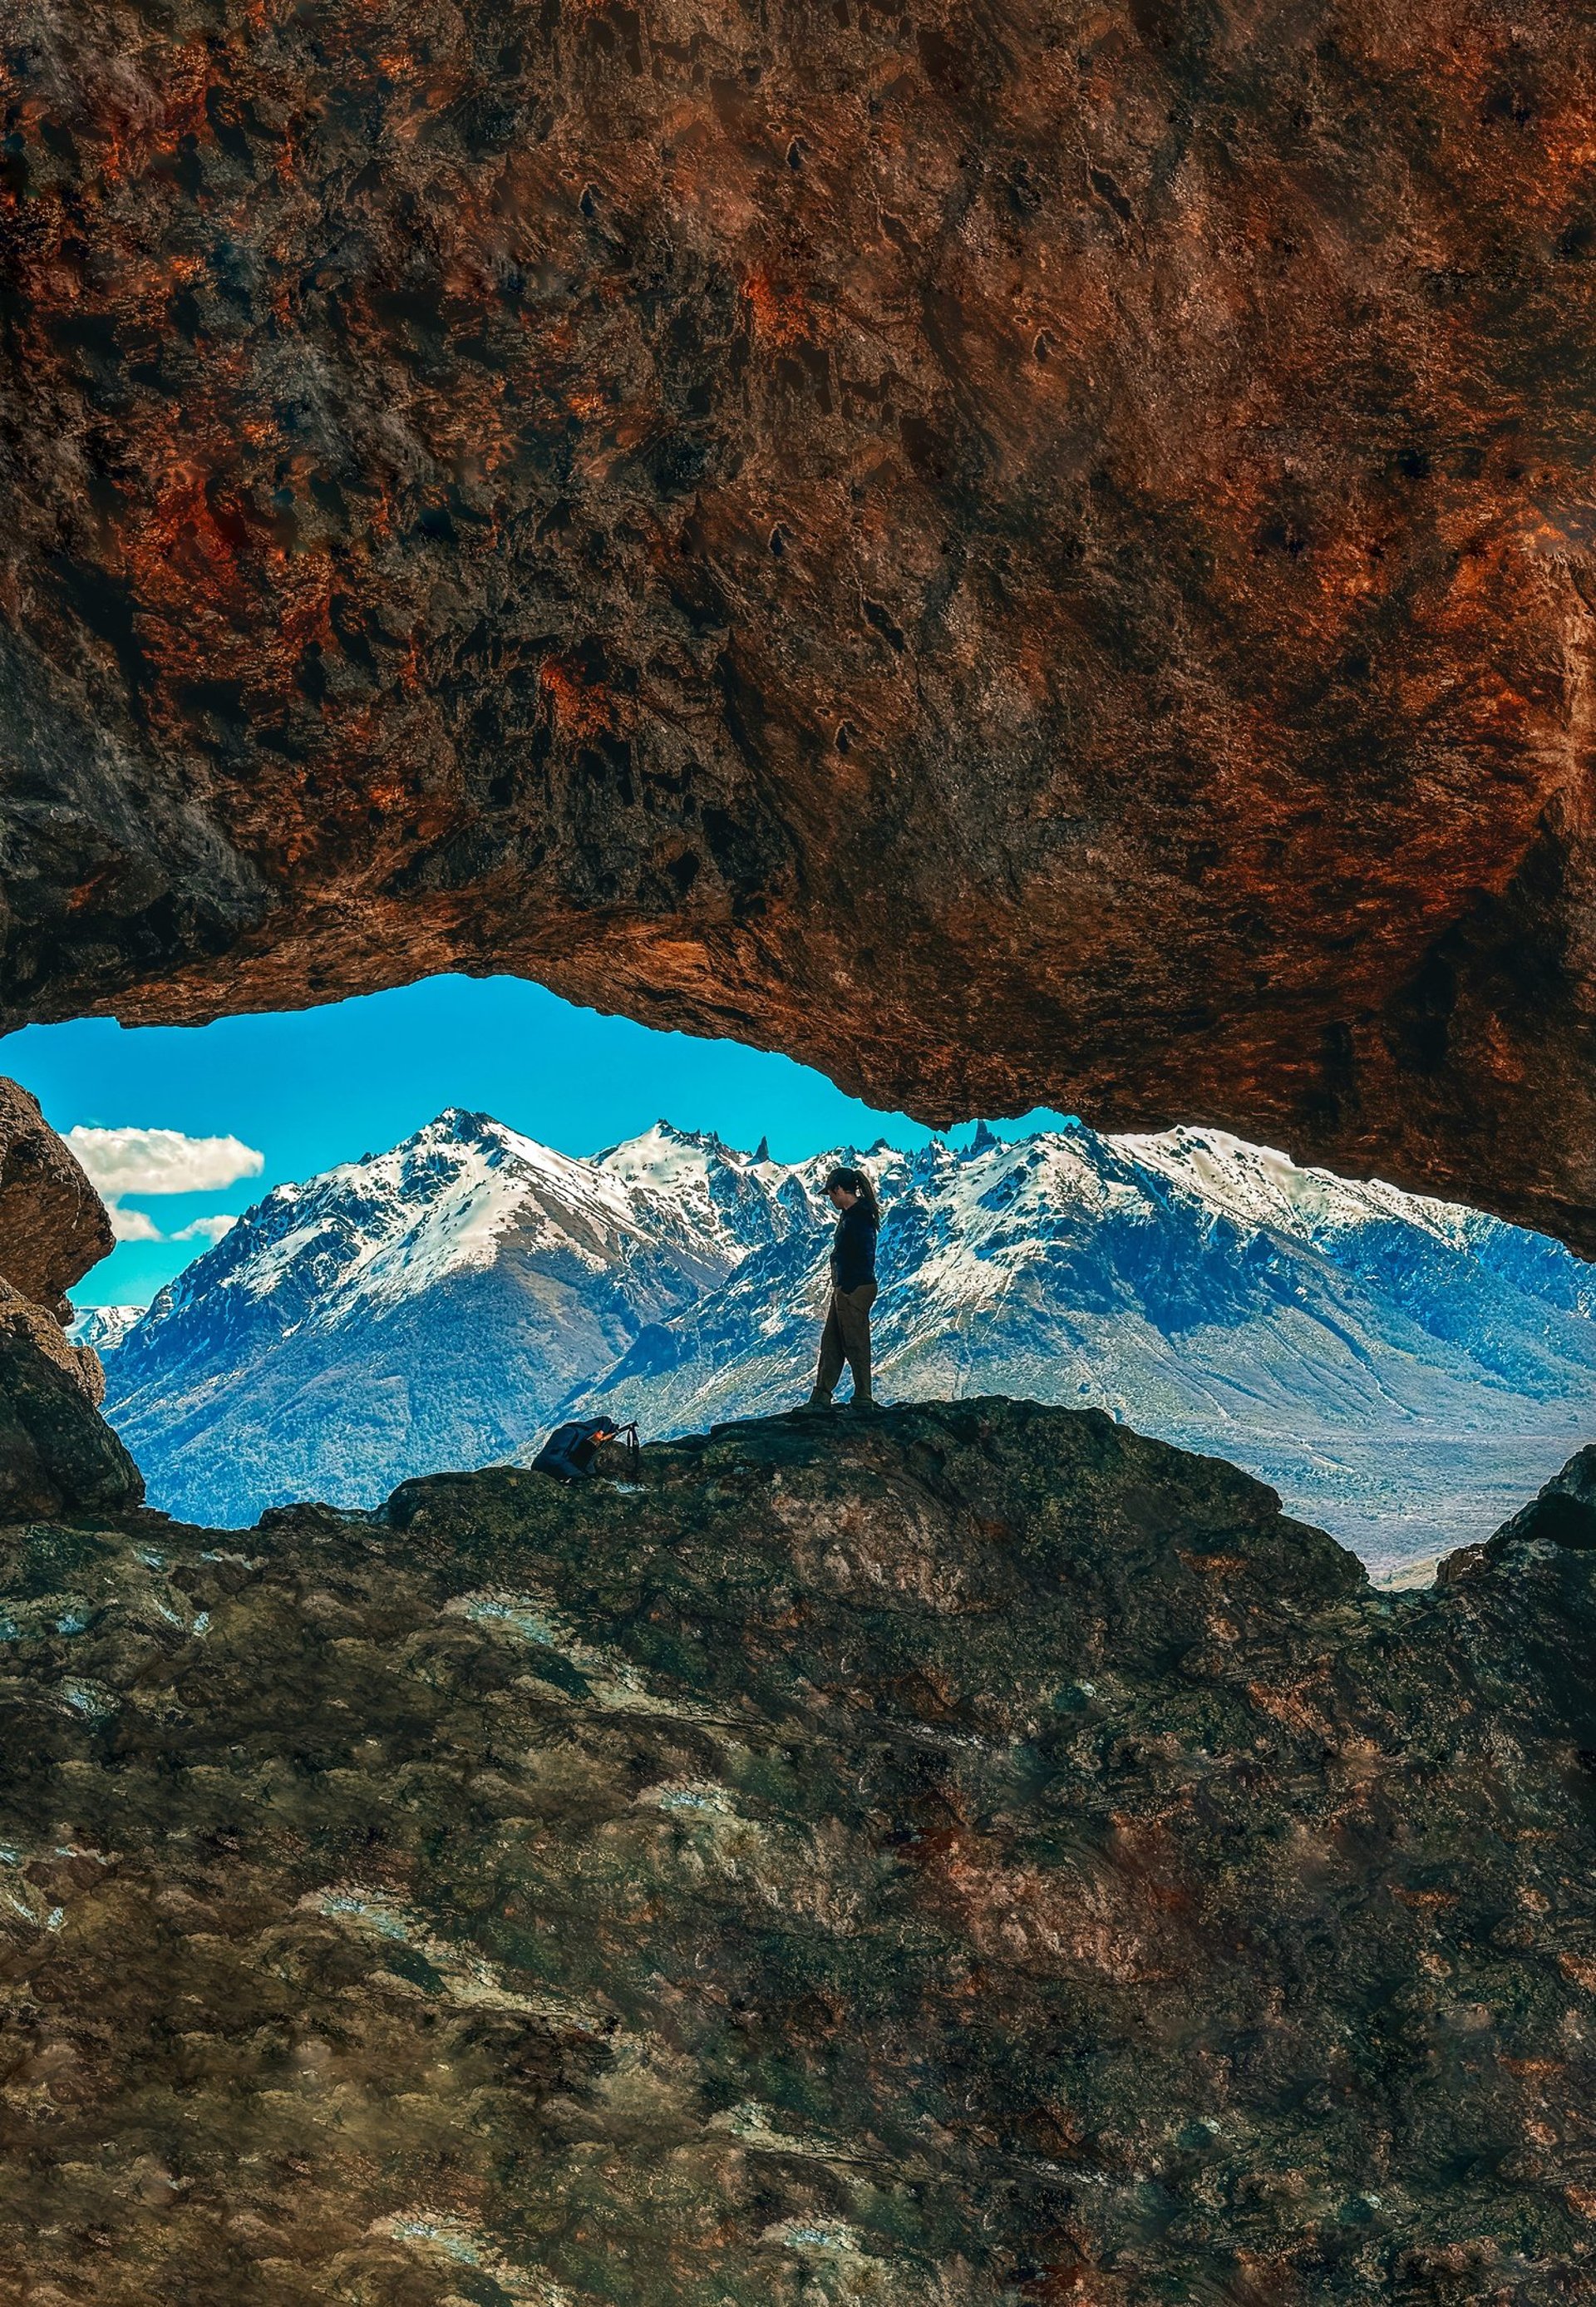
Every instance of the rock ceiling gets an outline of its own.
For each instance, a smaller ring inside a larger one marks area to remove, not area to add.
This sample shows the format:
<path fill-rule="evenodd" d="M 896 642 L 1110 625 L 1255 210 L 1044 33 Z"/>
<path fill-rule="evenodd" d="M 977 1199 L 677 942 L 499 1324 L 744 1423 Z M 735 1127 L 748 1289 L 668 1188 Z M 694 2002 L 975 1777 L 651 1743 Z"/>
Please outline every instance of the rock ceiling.
<path fill-rule="evenodd" d="M 448 968 L 522 971 L 584 1002 L 789 1051 L 876 1101 L 937 1120 L 1051 1102 L 1109 1127 L 1202 1119 L 1596 1242 L 1588 690 L 1596 87 L 1588 8 L 1453 0 L 1257 10 L 1237 1 L 808 7 L 369 4 L 34 0 L 7 12 L 0 219 L 7 382 L 0 440 L 0 872 L 4 1017 L 176 1020 L 329 999 Z"/>

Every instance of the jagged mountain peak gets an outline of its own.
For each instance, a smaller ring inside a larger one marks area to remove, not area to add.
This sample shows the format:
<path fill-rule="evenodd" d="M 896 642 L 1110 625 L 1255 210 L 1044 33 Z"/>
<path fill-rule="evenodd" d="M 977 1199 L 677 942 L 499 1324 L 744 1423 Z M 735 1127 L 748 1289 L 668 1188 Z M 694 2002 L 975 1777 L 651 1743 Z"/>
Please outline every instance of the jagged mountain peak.
<path fill-rule="evenodd" d="M 484 1111 L 451 1105 L 388 1150 L 363 1156 L 361 1163 L 339 1165 L 323 1174 L 328 1178 L 338 1178 L 352 1168 L 403 1169 L 419 1155 L 482 1147 L 488 1159 L 511 1159 L 530 1169 L 572 1179 L 585 1176 L 593 1165 L 580 1157 L 569 1155 Z"/>
<path fill-rule="evenodd" d="M 72 1343 L 88 1346 L 100 1353 L 113 1353 L 125 1340 L 128 1334 L 145 1316 L 148 1308 L 141 1305 L 123 1303 L 90 1308 L 82 1310 L 71 1324 L 68 1334 Z"/>
<path fill-rule="evenodd" d="M 1188 1128 L 1146 1137 L 1105 1136 L 1077 1125 L 956 1149 L 937 1139 L 909 1155 L 879 1145 L 868 1158 L 886 1206 L 875 1326 L 878 1382 L 888 1398 L 940 1398 L 979 1391 L 1100 1403 L 1119 1417 L 1246 1464 L 1276 1484 L 1294 1506 L 1387 1562 L 1480 1533 L 1581 1439 L 1596 1367 L 1596 1274 L 1557 1243 L 1457 1207 L 1309 1170 L 1216 1130 Z M 588 1395 L 654 1433 L 781 1409 L 799 1394 L 811 1366 L 825 1286 L 826 1231 L 819 1225 L 752 1255 L 714 1292 L 638 1343 Z M 824 1155 L 798 1173 L 811 1192 L 837 1155 Z"/>
<path fill-rule="evenodd" d="M 634 1223 L 633 1202 L 618 1181 L 481 1113 L 451 1107 L 390 1148 L 338 1166 L 302 1184 L 279 1185 L 161 1295 L 162 1312 L 223 1290 L 282 1307 L 295 1326 L 305 1318 L 330 1327 L 347 1320 L 362 1301 L 381 1308 L 422 1293 L 455 1268 L 491 1266 L 508 1235 L 565 1233 L 575 1220 L 584 1234 L 596 1225 L 625 1228 Z"/>
<path fill-rule="evenodd" d="M 785 1236 L 796 1222 L 808 1222 L 814 1194 L 806 1181 L 813 1164 L 784 1164 L 770 1160 L 766 1140 L 755 1156 L 726 1145 L 716 1132 L 686 1131 L 662 1119 L 649 1129 L 594 1155 L 593 1167 L 631 1191 L 677 1210 L 734 1259 L 754 1248 Z"/>
<path fill-rule="evenodd" d="M 646 1130 L 599 1151 L 591 1157 L 594 1165 L 614 1174 L 639 1180 L 674 1176 L 715 1162 L 747 1167 L 755 1157 L 727 1145 L 715 1131 L 685 1130 L 663 1117 Z"/>
<path fill-rule="evenodd" d="M 485 1112 L 451 1105 L 389 1148 L 337 1165 L 308 1180 L 280 1183 L 244 1215 L 223 1240 L 190 1265 L 156 1302 L 163 1315 L 217 1291 L 232 1290 L 262 1300 L 279 1296 L 305 1268 L 322 1302 L 316 1317 L 326 1324 L 343 1318 L 355 1297 L 386 1303 L 419 1293 L 455 1267 L 491 1265 L 507 1238 L 561 1232 L 585 1243 L 595 1229 L 669 1235 L 677 1253 L 721 1268 L 745 1247 L 707 1184 L 712 1172 L 752 1171 L 749 1157 L 726 1147 L 714 1133 L 683 1131 L 666 1121 L 590 1159 L 564 1154 Z M 690 1240 L 697 1219 L 704 1239 Z M 693 1186 L 705 1206 L 695 1214 Z"/>
<path fill-rule="evenodd" d="M 184 1512 L 206 1491 L 242 1518 L 307 1490 L 356 1504 L 413 1471 L 511 1454 L 577 1381 L 614 1362 L 645 1326 L 665 1320 L 724 1280 L 748 1251 L 810 1222 L 808 1196 L 785 1169 L 757 1166 L 708 1132 L 689 1133 L 665 1122 L 592 1160 L 562 1154 L 487 1114 L 450 1106 L 390 1148 L 270 1192 L 164 1291 L 112 1361 L 109 1414 L 143 1453 L 162 1498 Z"/>
<path fill-rule="evenodd" d="M 1460 1208 L 1340 1179 L 1209 1128 L 1111 1137 L 1077 1123 L 1006 1141 L 989 1129 L 964 1145 L 838 1147 L 786 1164 L 664 1120 L 587 1160 L 558 1153 L 489 1116 L 453 1106 L 387 1151 L 270 1194 L 176 1282 L 109 1358 L 111 1413 L 148 1469 L 157 1501 L 187 1511 L 227 1457 L 241 1514 L 308 1488 L 356 1505 L 408 1472 L 513 1454 L 584 1401 L 626 1410 L 656 1434 L 786 1404 L 808 1383 L 833 1216 L 821 1190 L 832 1167 L 865 1162 L 885 1204 L 876 1329 L 881 1382 L 888 1395 L 961 1395 L 977 1388 L 1103 1407 L 1263 1472 L 1304 1513 L 1380 1553 L 1425 1551 L 1403 1532 L 1403 1492 L 1448 1502 L 1443 1539 L 1471 1536 L 1568 1454 L 1596 1375 L 1596 1274 L 1557 1244 Z"/>

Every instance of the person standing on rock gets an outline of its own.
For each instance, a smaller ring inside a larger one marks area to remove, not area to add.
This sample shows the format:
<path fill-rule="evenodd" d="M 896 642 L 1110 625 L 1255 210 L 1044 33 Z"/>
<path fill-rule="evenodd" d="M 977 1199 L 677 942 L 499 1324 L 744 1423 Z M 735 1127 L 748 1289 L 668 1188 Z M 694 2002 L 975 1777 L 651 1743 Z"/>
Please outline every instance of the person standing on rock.
<path fill-rule="evenodd" d="M 877 1294 L 875 1256 L 880 1214 L 873 1186 L 865 1172 L 853 1168 L 837 1168 L 828 1175 L 823 1190 L 839 1214 L 830 1257 L 831 1297 L 822 1337 L 814 1389 L 804 1408 L 811 1411 L 830 1411 L 834 1389 L 845 1360 L 853 1374 L 852 1406 L 857 1412 L 872 1411 L 870 1310 Z"/>

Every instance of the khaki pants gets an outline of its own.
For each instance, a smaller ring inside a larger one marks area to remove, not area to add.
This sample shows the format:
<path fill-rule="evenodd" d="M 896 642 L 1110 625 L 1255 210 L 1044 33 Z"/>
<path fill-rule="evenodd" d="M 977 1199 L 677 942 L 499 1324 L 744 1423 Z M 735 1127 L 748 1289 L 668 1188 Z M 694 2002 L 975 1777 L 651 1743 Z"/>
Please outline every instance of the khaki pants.
<path fill-rule="evenodd" d="M 868 1402 L 871 1400 L 870 1310 L 877 1294 L 877 1283 L 872 1281 L 847 1292 L 833 1290 L 821 1342 L 814 1393 L 816 1400 L 829 1400 L 845 1361 L 853 1372 L 854 1402 Z"/>

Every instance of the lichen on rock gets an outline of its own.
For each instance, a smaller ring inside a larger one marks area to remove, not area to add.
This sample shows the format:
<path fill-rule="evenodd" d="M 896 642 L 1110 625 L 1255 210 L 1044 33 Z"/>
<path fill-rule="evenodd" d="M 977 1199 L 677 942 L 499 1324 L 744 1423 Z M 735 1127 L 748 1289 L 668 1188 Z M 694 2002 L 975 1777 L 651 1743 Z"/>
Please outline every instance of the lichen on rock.
<path fill-rule="evenodd" d="M 0 2287 L 92 2303 L 200 2295 L 246 2307 L 519 2301 L 1012 2306 L 1024 2300 L 1548 2303 L 1591 2296 L 1583 2152 L 1592 1818 L 1580 1750 L 1596 1748 L 1588 1674 L 1596 1552 L 1532 1532 L 1471 1554 L 1433 1591 L 1387 1597 L 1326 1536 L 1284 1519 L 1262 1485 L 1085 1413 L 992 1401 L 897 1408 L 872 1422 L 754 1422 L 644 1451 L 640 1478 L 570 1488 L 511 1468 L 410 1482 L 378 1516 L 283 1508 L 243 1534 L 85 1511 L 0 1539 L 8 1770 L 0 1797 Z"/>

